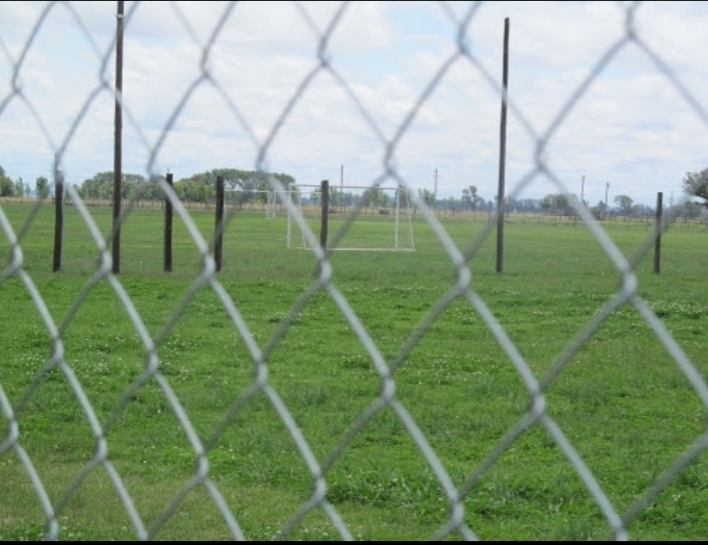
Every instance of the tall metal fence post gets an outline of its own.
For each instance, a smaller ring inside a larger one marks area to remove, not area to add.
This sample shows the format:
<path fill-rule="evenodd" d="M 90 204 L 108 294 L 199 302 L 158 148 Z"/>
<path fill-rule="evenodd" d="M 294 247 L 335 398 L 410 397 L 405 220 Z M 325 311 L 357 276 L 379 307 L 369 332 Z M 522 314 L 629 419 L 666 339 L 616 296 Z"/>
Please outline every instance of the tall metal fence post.
<path fill-rule="evenodd" d="M 216 200 L 215 223 L 215 231 L 214 254 L 216 265 L 216 271 L 219 272 L 222 266 L 222 254 L 223 232 L 224 193 L 224 181 L 223 176 L 217 176 L 216 183 Z"/>
<path fill-rule="evenodd" d="M 321 219 L 320 242 L 321 247 L 325 250 L 327 245 L 328 227 L 329 205 L 329 181 L 324 179 L 321 183 Z"/>
<path fill-rule="evenodd" d="M 496 272 L 500 273 L 503 272 L 504 219 L 505 164 L 506 144 L 507 109 L 508 95 L 508 56 L 509 34 L 509 18 L 506 17 L 504 27 L 503 62 L 503 83 L 500 128 L 499 179 L 498 184 L 497 207 L 497 243 Z"/>
<path fill-rule="evenodd" d="M 61 172 L 57 170 L 55 172 L 55 224 L 54 241 L 53 264 L 53 272 L 58 272 L 61 268 L 62 247 L 63 227 L 63 202 L 64 198 L 63 185 L 63 177 Z"/>
<path fill-rule="evenodd" d="M 165 211 L 164 240 L 164 272 L 172 272 L 172 234 L 173 210 L 171 201 L 166 194 L 164 207 Z M 173 173 L 168 173 L 166 177 L 166 182 L 172 189 L 173 185 Z"/>
<path fill-rule="evenodd" d="M 655 236 L 654 255 L 654 273 L 659 274 L 660 270 L 661 242 L 663 208 L 663 193 L 658 191 L 657 195 Z"/>

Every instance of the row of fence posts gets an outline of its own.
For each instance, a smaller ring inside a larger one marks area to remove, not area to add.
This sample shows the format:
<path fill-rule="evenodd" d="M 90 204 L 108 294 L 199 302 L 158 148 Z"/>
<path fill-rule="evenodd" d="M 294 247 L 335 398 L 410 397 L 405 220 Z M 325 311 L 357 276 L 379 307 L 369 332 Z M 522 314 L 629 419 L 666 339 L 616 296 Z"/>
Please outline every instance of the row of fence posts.
<path fill-rule="evenodd" d="M 216 181 L 215 231 L 214 240 L 214 256 L 216 273 L 220 271 L 222 267 L 223 232 L 224 200 L 224 180 L 222 176 L 217 176 Z M 172 238 L 173 208 L 171 200 L 166 197 L 164 208 L 165 212 L 164 217 L 165 221 L 164 230 L 164 249 L 163 272 L 172 272 Z M 168 173 L 166 177 L 166 182 L 172 190 L 173 186 L 173 173 Z"/>
<path fill-rule="evenodd" d="M 64 186 L 62 177 L 58 175 L 55 190 L 55 219 L 53 265 L 53 272 L 61 271 L 63 228 L 63 214 Z M 216 202 L 214 248 L 215 267 L 217 272 L 221 271 L 222 265 L 223 231 L 224 201 L 224 180 L 222 176 L 218 176 L 216 180 Z M 163 268 L 164 272 L 172 272 L 172 245 L 173 205 L 169 198 L 165 196 L 164 211 L 164 239 Z M 165 181 L 173 189 L 173 173 L 168 173 Z"/>
<path fill-rule="evenodd" d="M 224 218 L 224 181 L 223 176 L 216 176 L 216 204 L 215 209 L 214 256 L 216 272 L 221 271 L 222 265 Z M 53 271 L 57 273 L 61 268 L 63 221 L 63 179 L 58 175 L 55 190 L 55 228 L 53 262 Z M 166 195 L 164 206 L 164 241 L 163 272 L 172 272 L 172 242 L 173 206 L 171 201 Z M 323 249 L 327 249 L 329 206 L 329 181 L 324 179 L 321 183 L 321 217 L 320 244 Z M 660 273 L 661 239 L 662 227 L 663 193 L 659 192 L 657 196 L 653 273 Z M 173 189 L 173 173 L 167 173 L 166 182 Z"/>

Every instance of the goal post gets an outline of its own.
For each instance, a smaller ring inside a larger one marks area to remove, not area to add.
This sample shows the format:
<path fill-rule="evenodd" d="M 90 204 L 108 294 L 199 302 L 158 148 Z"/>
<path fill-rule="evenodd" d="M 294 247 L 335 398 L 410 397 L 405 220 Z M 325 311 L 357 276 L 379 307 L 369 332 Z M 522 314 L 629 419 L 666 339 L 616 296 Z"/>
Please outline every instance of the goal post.
<path fill-rule="evenodd" d="M 288 212 L 286 247 L 310 249 L 311 245 L 292 214 L 299 214 L 310 229 L 316 241 L 324 219 L 329 224 L 327 246 L 327 250 L 390 251 L 415 251 L 411 200 L 406 189 L 402 186 L 392 187 L 353 186 L 332 186 L 329 191 L 329 204 L 326 209 L 322 207 L 321 185 L 298 185 L 294 192 L 288 192 L 293 203 L 292 212 Z"/>

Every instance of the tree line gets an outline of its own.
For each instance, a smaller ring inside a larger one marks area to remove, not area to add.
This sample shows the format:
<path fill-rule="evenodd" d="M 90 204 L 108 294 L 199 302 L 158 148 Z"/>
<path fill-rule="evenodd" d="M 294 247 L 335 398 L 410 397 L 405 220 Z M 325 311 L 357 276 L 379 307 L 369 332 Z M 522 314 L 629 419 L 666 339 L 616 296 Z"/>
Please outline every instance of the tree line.
<path fill-rule="evenodd" d="M 507 196 L 505 200 L 505 209 L 510 212 L 533 213 L 542 213 L 566 216 L 571 216 L 577 214 L 570 203 L 577 195 L 556 193 L 547 195 L 540 199 L 518 199 Z M 691 218 L 700 217 L 704 209 L 708 211 L 708 168 L 698 173 L 686 173 L 682 181 L 682 189 L 685 194 L 700 199 L 700 202 L 688 201 L 679 207 L 675 207 L 674 213 Z M 461 210 L 496 210 L 496 199 L 487 201 L 479 195 L 477 186 L 471 185 L 463 190 L 460 200 L 453 197 L 436 201 L 429 190 L 418 191 L 428 204 L 453 212 Z M 616 195 L 612 201 L 617 206 L 613 211 L 607 202 L 600 201 L 592 207 L 588 201 L 583 201 L 594 216 L 599 218 L 611 213 L 623 216 L 646 216 L 655 214 L 655 208 L 644 204 L 637 204 L 629 195 Z"/>
<path fill-rule="evenodd" d="M 264 173 L 230 168 L 217 168 L 174 181 L 174 191 L 181 200 L 192 202 L 214 202 L 217 176 L 223 176 L 225 183 L 227 201 L 241 205 L 248 202 L 268 203 L 268 192 L 272 189 Z M 496 197 L 487 200 L 481 196 L 475 184 L 464 188 L 460 198 L 450 197 L 436 201 L 433 193 L 427 189 L 418 189 L 418 197 L 429 206 L 450 211 L 496 211 Z M 505 197 L 505 209 L 512 212 L 543 213 L 558 215 L 574 215 L 570 195 L 558 193 L 547 195 L 540 199 Z M 698 198 L 700 202 L 690 201 L 684 203 L 682 213 L 687 217 L 699 217 L 704 209 L 708 209 L 708 167 L 700 172 L 687 172 L 682 181 L 682 189 L 687 195 Z M 364 207 L 385 208 L 394 204 L 393 195 L 377 187 L 360 195 L 349 192 L 342 192 L 333 186 L 330 190 L 330 205 L 335 206 L 357 206 L 363 202 Z M 121 198 L 128 200 L 163 200 L 164 195 L 157 178 L 147 179 L 139 174 L 123 173 L 121 184 Z M 83 200 L 112 200 L 114 188 L 113 171 L 105 171 L 83 181 L 81 185 L 73 184 Z M 594 206 L 584 203 L 597 218 L 613 212 L 623 216 L 636 215 L 652 215 L 656 211 L 650 206 L 638 204 L 628 195 L 616 195 L 613 200 L 616 210 L 610 210 L 608 203 L 600 201 Z M 24 197 L 32 194 L 31 186 L 20 177 L 13 181 L 0 165 L 0 197 Z M 283 173 L 270 173 L 290 192 L 294 202 L 320 202 L 319 188 L 311 191 L 308 200 L 302 195 L 293 176 Z M 39 176 L 35 182 L 35 195 L 47 197 L 50 185 L 46 176 Z"/>
<path fill-rule="evenodd" d="M 216 193 L 216 181 L 218 176 L 223 176 L 227 200 L 241 205 L 247 202 L 267 202 L 267 193 L 271 188 L 265 174 L 254 171 L 242 170 L 231 168 L 217 168 L 179 179 L 173 183 L 173 188 L 178 197 L 184 201 L 205 203 L 214 201 Z M 165 177 L 154 177 L 149 180 L 142 175 L 125 173 L 121 178 L 121 198 L 128 200 L 164 200 L 164 192 L 157 182 Z M 83 200 L 91 199 L 112 200 L 114 195 L 114 173 L 110 171 L 96 173 L 92 178 L 86 180 L 76 189 Z M 295 177 L 284 173 L 270 173 L 287 188 L 295 183 Z"/>
<path fill-rule="evenodd" d="M 231 190 L 235 201 L 267 200 L 267 196 L 264 192 L 271 189 L 264 173 L 230 168 L 217 168 L 177 180 L 173 185 L 174 190 L 181 200 L 197 202 L 208 202 L 215 198 L 216 182 L 217 176 L 223 176 L 226 188 Z M 157 181 L 165 177 L 155 177 L 148 179 L 141 174 L 123 173 L 121 177 L 121 198 L 128 200 L 164 200 L 164 193 Z M 80 185 L 73 184 L 82 199 L 112 200 L 114 195 L 114 171 L 104 171 L 84 180 Z M 5 169 L 0 165 L 0 197 L 20 197 L 33 194 L 29 183 L 23 181 L 21 177 L 14 181 L 7 175 Z M 35 194 L 39 196 L 47 196 L 50 184 L 46 176 L 39 176 L 35 182 Z M 295 177 L 284 173 L 270 173 L 287 188 L 295 183 Z"/>

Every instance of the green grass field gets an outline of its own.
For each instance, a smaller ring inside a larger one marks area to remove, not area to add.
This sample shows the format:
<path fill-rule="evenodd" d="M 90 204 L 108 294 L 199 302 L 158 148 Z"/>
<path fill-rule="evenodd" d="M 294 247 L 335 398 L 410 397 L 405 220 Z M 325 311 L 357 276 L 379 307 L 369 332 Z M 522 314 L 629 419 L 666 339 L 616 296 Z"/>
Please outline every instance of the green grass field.
<path fill-rule="evenodd" d="M 624 304 L 604 322 L 547 388 L 547 411 L 568 437 L 620 515 L 637 501 L 658 475 L 706 430 L 707 409 L 655 335 L 633 308 Z M 458 487 L 527 411 L 530 397 L 521 379 L 479 315 L 462 299 L 455 299 L 429 327 L 395 372 L 396 397 L 408 410 Z M 619 287 L 619 273 L 582 223 L 537 224 L 513 217 L 506 226 L 505 273 L 495 274 L 495 236 L 492 232 L 471 259 L 472 289 L 481 296 L 539 379 Z M 381 392 L 381 378 L 332 297 L 322 291 L 311 297 L 268 355 L 268 383 L 278 392 L 320 463 L 324 461 L 363 411 Z M 426 539 L 447 522 L 450 508 L 438 481 L 396 414 L 386 407 L 359 432 L 327 472 L 328 496 L 356 539 Z M 612 535 L 606 520 L 568 461 L 542 426 L 527 430 L 479 480 L 464 499 L 466 524 L 482 539 L 606 539 Z M 310 496 L 313 480 L 287 429 L 263 394 L 256 394 L 240 408 L 208 453 L 210 474 L 248 539 L 270 539 Z M 416 252 L 333 252 L 333 284 L 342 292 L 386 360 L 391 362 L 456 278 L 453 263 L 420 215 L 414 221 Z M 244 342 L 216 294 L 206 285 L 196 292 L 157 349 L 161 368 L 203 442 L 211 436 L 231 405 L 254 381 L 254 365 Z M 243 317 L 257 345 L 267 347 L 296 302 L 314 281 L 317 264 L 311 252 L 286 249 L 286 218 L 267 219 L 255 212 L 232 216 L 225 231 L 222 270 L 217 276 Z M 107 433 L 108 455 L 149 528 L 194 473 L 195 454 L 158 384 L 151 379 L 137 391 Z M 87 295 L 62 334 L 66 361 L 80 381 L 101 423 L 105 423 L 132 381 L 144 371 L 146 354 L 133 324 L 111 286 L 103 279 Z M 637 266 L 638 294 L 648 302 L 703 377 L 707 377 L 708 299 L 708 232 L 676 225 L 663 235 L 662 274 L 653 274 L 651 251 Z M 162 211 L 136 208 L 123 226 L 120 280 L 152 337 L 159 335 L 201 270 L 200 254 L 175 216 L 173 274 L 162 274 Z M 49 370 L 17 416 L 19 441 L 29 455 L 53 503 L 57 501 L 93 455 L 96 439 L 63 373 Z M 46 204 L 34 217 L 22 234 L 23 263 L 57 324 L 62 323 L 97 266 L 97 248 L 73 206 L 66 209 L 62 272 L 52 274 L 53 208 Z M 24 285 L 15 274 L 0 283 L 0 387 L 15 406 L 50 356 L 51 338 Z M 630 539 L 704 539 L 708 532 L 708 453 L 702 452 L 629 526 Z M 60 539 L 135 539 L 135 529 L 102 467 L 93 470 L 59 513 Z M 43 538 L 45 518 L 33 486 L 13 449 L 0 452 L 0 540 Z M 157 539 L 221 539 L 231 537 L 221 515 L 203 487 L 195 487 L 156 534 Z M 332 539 L 340 536 L 321 509 L 310 512 L 287 537 L 293 539 Z M 650 233 L 651 225 L 616 222 L 606 230 L 624 254 L 630 257 Z M 484 217 L 471 222 L 450 218 L 441 221 L 458 248 L 465 249 L 483 228 Z M 31 205 L 2 204 L 2 210 L 17 233 L 26 222 Z M 214 231 L 213 211 L 190 210 L 191 217 L 207 240 Z M 104 235 L 110 228 L 111 209 L 89 209 Z M 371 216 L 361 220 L 380 224 L 382 236 L 389 236 L 390 219 Z M 0 254 L 9 256 L 9 240 L 0 235 Z M 5 417 L 0 438 L 9 434 Z"/>

